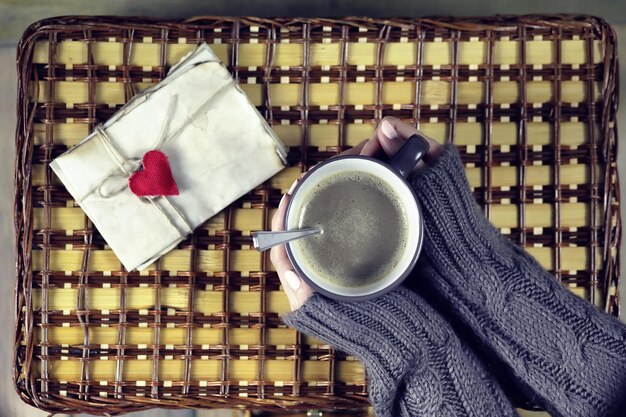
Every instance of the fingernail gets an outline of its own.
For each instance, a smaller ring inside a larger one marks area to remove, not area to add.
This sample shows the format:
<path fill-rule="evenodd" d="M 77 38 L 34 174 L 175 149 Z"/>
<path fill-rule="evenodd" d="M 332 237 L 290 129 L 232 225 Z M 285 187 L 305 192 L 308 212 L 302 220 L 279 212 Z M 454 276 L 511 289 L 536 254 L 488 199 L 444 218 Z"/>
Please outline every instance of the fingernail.
<path fill-rule="evenodd" d="M 394 127 L 393 127 L 391 123 L 386 120 L 383 120 L 381 124 L 381 130 L 385 137 L 389 139 L 393 139 L 397 138 L 397 134 Z"/>
<path fill-rule="evenodd" d="M 290 187 L 288 192 L 286 193 L 290 195 L 293 193 L 293 192 L 298 182 L 298 179 L 296 179 Z"/>
<path fill-rule="evenodd" d="M 288 194 L 283 194 L 283 195 L 279 203 L 279 206 L 281 206 L 287 195 Z"/>
<path fill-rule="evenodd" d="M 291 270 L 287 270 L 284 275 L 284 278 L 288 286 L 293 290 L 297 290 L 301 285 L 302 281 L 295 272 Z"/>

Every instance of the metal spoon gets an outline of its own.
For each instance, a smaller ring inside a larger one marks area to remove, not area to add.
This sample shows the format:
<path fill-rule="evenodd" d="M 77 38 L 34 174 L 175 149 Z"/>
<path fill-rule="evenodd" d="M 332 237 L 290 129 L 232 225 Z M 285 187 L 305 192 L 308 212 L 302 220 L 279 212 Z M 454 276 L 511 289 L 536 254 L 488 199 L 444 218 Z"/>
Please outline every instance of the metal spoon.
<path fill-rule="evenodd" d="M 257 251 L 261 252 L 271 248 L 272 247 L 293 240 L 299 239 L 303 237 L 314 235 L 322 232 L 322 229 L 318 228 L 308 228 L 306 229 L 297 229 L 285 231 L 261 231 L 253 233 L 253 245 Z"/>

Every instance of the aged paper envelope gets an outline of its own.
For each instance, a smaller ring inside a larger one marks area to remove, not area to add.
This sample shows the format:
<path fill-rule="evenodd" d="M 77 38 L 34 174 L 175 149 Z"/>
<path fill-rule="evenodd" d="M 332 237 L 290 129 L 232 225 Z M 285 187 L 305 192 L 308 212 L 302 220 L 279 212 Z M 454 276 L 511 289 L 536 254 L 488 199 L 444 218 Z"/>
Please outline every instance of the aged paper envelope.
<path fill-rule="evenodd" d="M 133 98 L 104 125 L 99 127 L 80 143 L 53 161 L 50 165 L 76 201 L 92 221 L 127 270 L 141 270 L 176 246 L 187 234 L 234 201 L 284 168 L 286 161 L 285 147 L 238 86 L 228 71 L 206 44 L 202 44 L 173 68 L 163 81 Z M 166 154 L 180 194 L 171 196 L 137 197 L 128 188 L 128 177 L 137 169 L 141 169 L 141 159 L 146 152 L 157 149 Z"/>

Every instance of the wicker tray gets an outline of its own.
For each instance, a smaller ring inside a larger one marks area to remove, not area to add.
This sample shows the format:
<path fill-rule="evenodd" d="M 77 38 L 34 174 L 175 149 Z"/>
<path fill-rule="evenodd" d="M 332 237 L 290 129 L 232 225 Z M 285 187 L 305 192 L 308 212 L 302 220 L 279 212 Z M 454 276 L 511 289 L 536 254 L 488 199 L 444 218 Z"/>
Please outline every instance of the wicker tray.
<path fill-rule="evenodd" d="M 616 158 L 617 59 L 614 33 L 604 21 L 588 16 L 526 16 L 464 19 L 276 19 L 200 17 L 181 22 L 128 18 L 63 17 L 36 22 L 25 33 L 18 50 L 19 81 L 15 216 L 18 267 L 14 375 L 17 392 L 26 402 L 53 412 L 117 413 L 152 407 L 348 408 L 367 405 L 365 372 L 355 359 L 284 327 L 278 315 L 289 307 L 268 257 L 252 251 L 250 231 L 266 229 L 281 196 L 302 171 L 366 138 L 383 115 L 400 116 L 441 142 L 454 142 L 460 149 L 475 196 L 495 225 L 535 256 L 564 285 L 600 307 L 617 315 L 619 221 Z M 201 41 L 208 41 L 289 148 L 290 167 L 225 209 L 153 266 L 140 273 L 126 273 L 99 234 L 48 167 L 50 160 L 81 140 L 97 124 L 105 121 L 138 91 L 163 79 L 169 67 Z"/>

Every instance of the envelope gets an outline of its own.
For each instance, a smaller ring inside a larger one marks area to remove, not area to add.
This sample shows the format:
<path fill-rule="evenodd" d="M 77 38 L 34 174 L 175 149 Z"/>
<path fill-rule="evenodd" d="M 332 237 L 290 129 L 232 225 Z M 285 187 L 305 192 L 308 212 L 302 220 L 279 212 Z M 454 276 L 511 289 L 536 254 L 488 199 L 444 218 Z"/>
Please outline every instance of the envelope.
<path fill-rule="evenodd" d="M 283 169 L 286 164 L 286 149 L 261 115 L 251 103 L 222 63 L 206 44 L 201 44 L 172 69 L 164 80 L 133 98 L 109 120 L 74 147 L 52 161 L 50 166 L 98 230 L 127 270 L 141 270 L 172 249 L 198 226 L 233 202 Z M 128 185 L 129 177 L 140 168 L 144 154 L 156 149 L 166 155 L 179 195 L 139 196 L 132 193 Z"/>

